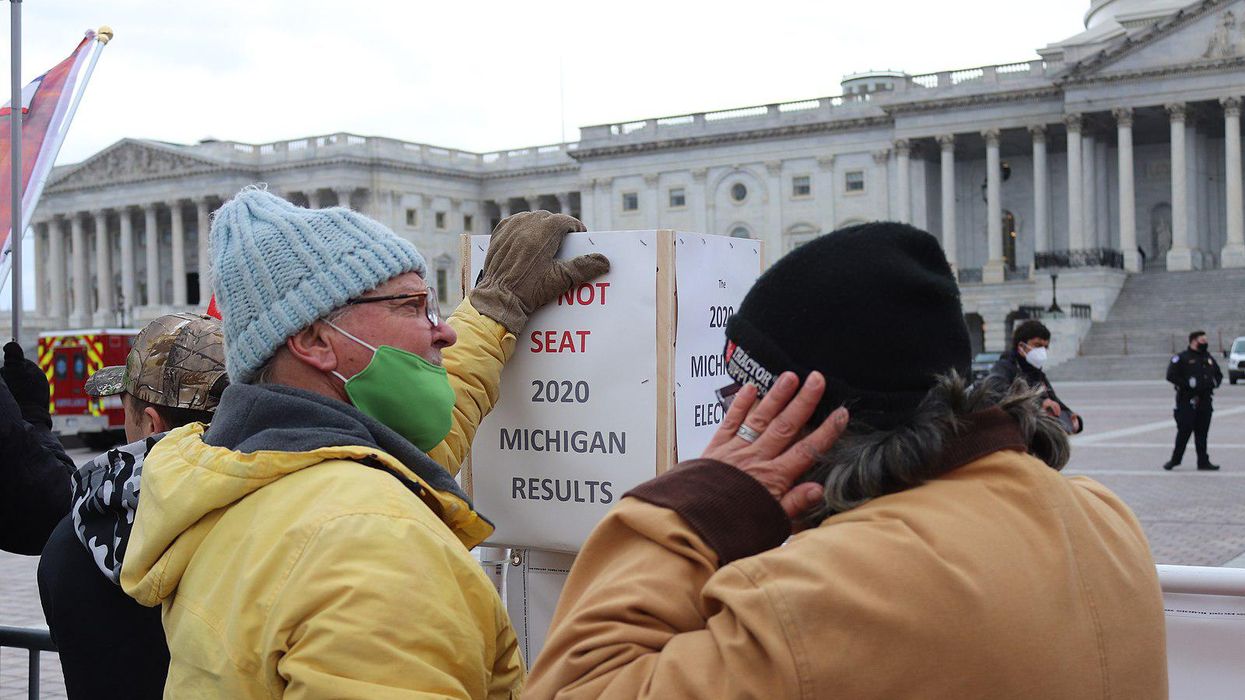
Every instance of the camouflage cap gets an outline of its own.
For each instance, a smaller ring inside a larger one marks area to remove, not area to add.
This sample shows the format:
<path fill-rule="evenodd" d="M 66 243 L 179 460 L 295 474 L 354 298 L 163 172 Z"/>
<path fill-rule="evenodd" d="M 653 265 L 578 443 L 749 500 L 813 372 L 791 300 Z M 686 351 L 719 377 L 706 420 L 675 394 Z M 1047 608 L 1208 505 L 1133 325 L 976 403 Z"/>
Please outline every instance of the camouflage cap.
<path fill-rule="evenodd" d="M 96 397 L 127 393 L 149 403 L 171 407 L 201 410 L 214 410 L 228 381 L 225 368 L 222 327 L 219 320 L 195 313 L 176 313 L 157 318 L 146 326 L 138 335 L 127 357 L 126 365 L 106 367 L 95 373 L 87 382 L 85 389 L 88 394 Z"/>

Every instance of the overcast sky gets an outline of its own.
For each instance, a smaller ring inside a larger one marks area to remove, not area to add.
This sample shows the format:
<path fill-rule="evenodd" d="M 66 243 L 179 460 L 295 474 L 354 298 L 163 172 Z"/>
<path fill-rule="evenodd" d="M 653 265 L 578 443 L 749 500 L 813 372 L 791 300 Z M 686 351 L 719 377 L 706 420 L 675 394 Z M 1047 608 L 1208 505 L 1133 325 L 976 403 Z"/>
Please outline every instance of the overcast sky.
<path fill-rule="evenodd" d="M 556 0 L 448 2 L 405 0 L 214 0 L 210 2 L 179 0 L 28 0 L 22 3 L 23 44 L 22 75 L 25 83 L 67 56 L 87 28 L 111 25 L 116 37 L 102 54 L 57 163 L 77 162 L 127 136 L 190 144 L 206 137 L 257 143 L 342 131 L 383 136 L 481 152 L 578 139 L 579 126 L 840 94 L 842 75 L 869 69 L 895 69 L 918 73 L 1035 59 L 1036 49 L 1082 31 L 1089 0 L 1045 0 L 1025 3 L 976 0 L 843 2 L 630 0 L 610 3 Z M 9 76 L 8 50 L 0 58 L 0 76 Z M 8 48 L 8 3 L 4 3 L 4 46 Z"/>

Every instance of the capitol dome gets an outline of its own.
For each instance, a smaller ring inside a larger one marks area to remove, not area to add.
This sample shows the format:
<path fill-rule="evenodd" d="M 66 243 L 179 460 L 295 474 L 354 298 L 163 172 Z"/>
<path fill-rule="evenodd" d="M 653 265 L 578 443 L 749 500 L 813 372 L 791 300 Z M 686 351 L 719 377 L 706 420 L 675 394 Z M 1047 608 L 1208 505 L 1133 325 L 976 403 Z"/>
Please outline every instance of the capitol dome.
<path fill-rule="evenodd" d="M 1190 4 L 1190 0 L 1092 0 L 1090 8 L 1085 17 L 1085 25 L 1087 29 L 1093 29 L 1109 22 L 1115 21 L 1122 25 L 1127 26 L 1134 22 L 1146 23 L 1173 13 Z"/>

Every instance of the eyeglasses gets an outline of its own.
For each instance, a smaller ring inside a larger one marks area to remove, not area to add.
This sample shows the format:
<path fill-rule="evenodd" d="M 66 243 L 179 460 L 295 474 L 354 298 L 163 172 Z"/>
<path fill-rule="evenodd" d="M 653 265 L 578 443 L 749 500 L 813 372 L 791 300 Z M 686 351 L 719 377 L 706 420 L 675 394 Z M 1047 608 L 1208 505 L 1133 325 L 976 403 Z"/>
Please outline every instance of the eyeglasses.
<path fill-rule="evenodd" d="M 424 299 L 424 313 L 432 328 L 436 328 L 440 321 L 439 307 L 435 290 L 431 285 L 426 292 L 397 294 L 371 297 L 362 297 L 348 301 L 345 305 L 356 305 L 370 303 L 416 299 Z"/>

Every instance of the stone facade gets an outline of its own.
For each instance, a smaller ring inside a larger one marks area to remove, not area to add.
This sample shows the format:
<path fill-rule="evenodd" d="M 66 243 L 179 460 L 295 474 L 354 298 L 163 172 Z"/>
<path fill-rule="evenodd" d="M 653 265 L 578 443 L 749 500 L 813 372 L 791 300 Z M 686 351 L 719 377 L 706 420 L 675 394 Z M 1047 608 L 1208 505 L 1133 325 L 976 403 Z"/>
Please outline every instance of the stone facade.
<path fill-rule="evenodd" d="M 961 279 L 966 308 L 978 347 L 1001 348 L 1013 319 L 1051 302 L 1052 273 L 1059 273 L 1059 302 L 1082 318 L 1104 318 L 1126 275 L 1154 268 L 1182 270 L 1245 265 L 1240 114 L 1245 88 L 1245 0 L 1208 0 L 1185 6 L 1169 0 L 1092 0 L 1083 34 L 1039 49 L 1040 60 L 923 75 L 888 72 L 847 76 L 841 96 L 584 127 L 579 142 L 483 154 L 343 133 L 259 145 L 212 141 L 185 146 L 126 138 L 82 163 L 56 168 L 36 216 L 37 328 L 140 323 L 162 312 L 206 304 L 208 280 L 201 266 L 211 211 L 243 186 L 258 182 L 304 206 L 349 205 L 380 220 L 417 244 L 430 263 L 430 281 L 450 305 L 458 300 L 459 233 L 483 233 L 512 212 L 541 208 L 574 214 L 596 230 L 675 228 L 763 239 L 770 260 L 813 237 L 855 222 L 880 219 L 906 220 L 939 236 Z"/>

